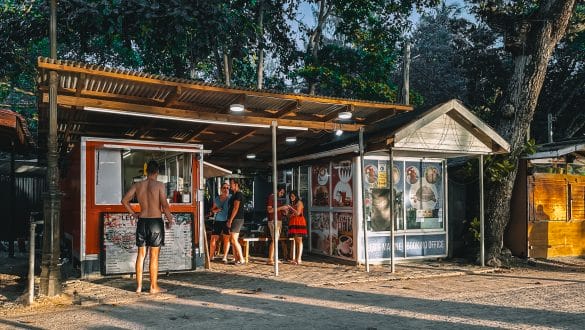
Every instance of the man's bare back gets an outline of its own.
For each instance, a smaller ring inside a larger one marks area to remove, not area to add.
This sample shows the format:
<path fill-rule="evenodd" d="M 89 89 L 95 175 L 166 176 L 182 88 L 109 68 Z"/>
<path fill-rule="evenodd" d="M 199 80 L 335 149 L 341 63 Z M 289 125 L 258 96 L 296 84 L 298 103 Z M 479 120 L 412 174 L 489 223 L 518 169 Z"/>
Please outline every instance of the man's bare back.
<path fill-rule="evenodd" d="M 164 191 L 164 183 L 157 181 L 149 179 L 141 182 L 135 183 L 136 192 L 135 193 L 141 208 L 140 216 L 146 218 L 160 218 L 162 213 L 161 208 L 166 201 Z"/>
<path fill-rule="evenodd" d="M 140 209 L 139 217 L 144 218 L 160 218 L 164 210 L 167 220 L 172 219 L 168 203 L 166 199 L 165 187 L 163 183 L 150 176 L 145 181 L 134 183 L 123 198 L 122 202 L 130 211 L 132 210 L 129 206 L 129 202 L 135 195 L 140 205 Z"/>

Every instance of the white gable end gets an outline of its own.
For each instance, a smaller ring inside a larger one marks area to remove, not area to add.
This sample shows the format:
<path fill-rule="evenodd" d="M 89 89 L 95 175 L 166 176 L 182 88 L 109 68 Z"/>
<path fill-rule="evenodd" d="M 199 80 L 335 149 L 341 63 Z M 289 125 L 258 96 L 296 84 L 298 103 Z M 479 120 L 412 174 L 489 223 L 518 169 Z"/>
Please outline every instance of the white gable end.
<path fill-rule="evenodd" d="M 413 131 L 407 135 L 394 142 L 394 148 L 417 150 L 423 150 L 435 152 L 457 152 L 480 153 L 490 153 L 492 149 L 475 136 L 471 132 L 456 121 L 446 113 L 441 115 L 427 124 Z"/>

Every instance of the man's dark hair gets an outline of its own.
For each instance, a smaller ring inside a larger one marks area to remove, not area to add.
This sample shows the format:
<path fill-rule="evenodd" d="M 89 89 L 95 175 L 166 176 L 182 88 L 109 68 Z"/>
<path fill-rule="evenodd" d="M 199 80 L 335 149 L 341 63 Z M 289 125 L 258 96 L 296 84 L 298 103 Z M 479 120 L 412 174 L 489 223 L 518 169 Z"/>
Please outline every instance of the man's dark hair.
<path fill-rule="evenodd" d="M 240 181 L 238 179 L 234 178 L 230 178 L 230 181 L 239 186 L 240 186 Z"/>
<path fill-rule="evenodd" d="M 282 184 L 278 184 L 277 187 L 277 192 L 281 190 L 285 190 L 286 193 L 286 185 Z"/>
<path fill-rule="evenodd" d="M 158 162 L 154 161 L 156 160 L 152 160 L 148 162 L 146 171 L 148 175 L 156 173 L 160 172 L 159 171 L 159 167 Z"/>

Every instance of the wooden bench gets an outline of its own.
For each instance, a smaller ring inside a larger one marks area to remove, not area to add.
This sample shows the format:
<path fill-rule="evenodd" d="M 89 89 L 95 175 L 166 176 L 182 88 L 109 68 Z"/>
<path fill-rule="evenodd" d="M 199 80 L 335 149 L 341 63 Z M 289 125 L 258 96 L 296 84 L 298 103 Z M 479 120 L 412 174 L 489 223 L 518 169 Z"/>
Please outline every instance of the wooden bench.
<path fill-rule="evenodd" d="M 268 242 L 272 241 L 272 237 L 252 237 L 248 238 L 244 237 L 245 238 L 239 238 L 239 241 L 242 247 L 242 248 L 246 263 L 248 263 L 249 257 L 249 248 L 250 242 Z M 294 260 L 295 248 L 295 243 L 294 238 L 290 237 L 281 237 L 280 236 L 279 241 L 292 241 L 292 246 L 293 258 Z M 286 255 L 287 255 L 286 247 L 283 252 L 285 256 Z"/>

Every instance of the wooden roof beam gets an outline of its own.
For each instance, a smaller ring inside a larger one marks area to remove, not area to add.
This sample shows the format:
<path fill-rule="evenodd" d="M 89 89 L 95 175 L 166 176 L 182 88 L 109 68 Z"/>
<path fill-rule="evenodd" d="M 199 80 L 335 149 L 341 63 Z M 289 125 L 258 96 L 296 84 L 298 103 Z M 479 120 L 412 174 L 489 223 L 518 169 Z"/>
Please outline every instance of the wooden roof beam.
<path fill-rule="evenodd" d="M 296 111 L 300 108 L 300 101 L 298 100 L 294 100 L 296 101 L 292 103 L 282 109 L 278 111 L 271 116 L 274 118 L 281 118 L 287 115 Z"/>
<path fill-rule="evenodd" d="M 164 106 L 166 107 L 170 107 L 174 106 L 176 102 L 181 95 L 183 90 L 181 86 L 176 86 L 173 90 L 166 98 L 164 101 Z"/>
<path fill-rule="evenodd" d="M 239 134 L 236 138 L 231 141 L 224 144 L 217 148 L 213 148 L 213 152 L 218 152 L 228 148 L 229 147 L 242 141 L 251 136 L 253 136 L 257 129 L 253 128 L 251 128 Z"/>
<path fill-rule="evenodd" d="M 353 106 L 351 105 L 346 105 L 344 106 L 332 111 L 328 114 L 321 118 L 320 119 L 325 122 L 327 122 L 338 117 L 339 112 L 344 111 L 348 111 L 353 112 Z"/>
<path fill-rule="evenodd" d="M 279 126 L 285 126 L 303 128 L 317 130 L 331 130 L 336 129 L 341 125 L 338 123 L 320 122 L 312 121 L 285 119 L 278 119 L 263 117 L 230 115 L 187 110 L 156 106 L 120 102 L 62 95 L 58 95 L 57 102 L 61 105 L 65 105 L 81 107 L 90 107 L 108 109 L 123 112 L 132 112 L 144 115 L 157 115 L 173 117 L 178 120 L 185 119 L 217 122 L 218 124 L 222 123 L 245 126 L 246 124 L 271 126 L 272 121 L 277 120 Z M 358 124 L 341 124 L 343 130 L 350 131 L 356 131 L 364 125 Z M 47 93 L 43 93 L 42 102 L 47 103 L 49 98 Z"/>

